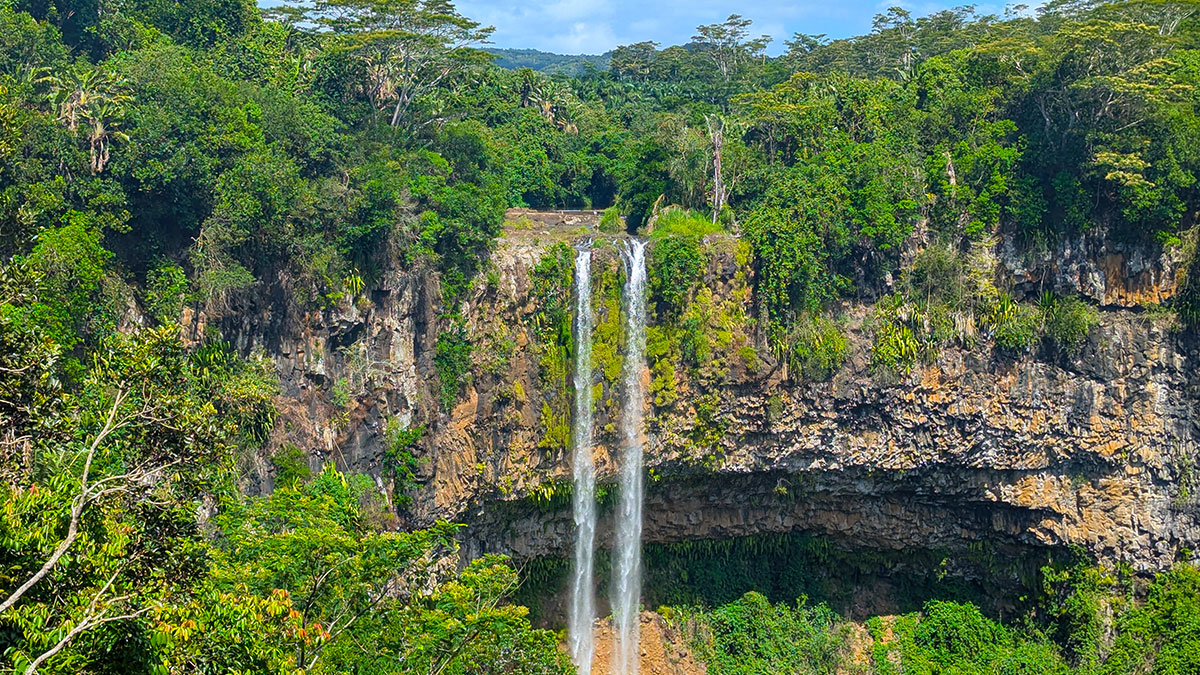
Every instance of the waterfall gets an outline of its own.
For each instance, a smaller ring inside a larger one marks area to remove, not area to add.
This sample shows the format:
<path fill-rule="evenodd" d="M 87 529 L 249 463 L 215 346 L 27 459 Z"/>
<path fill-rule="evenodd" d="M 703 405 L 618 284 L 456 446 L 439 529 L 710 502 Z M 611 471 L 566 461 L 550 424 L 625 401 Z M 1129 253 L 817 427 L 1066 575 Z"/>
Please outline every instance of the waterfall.
<path fill-rule="evenodd" d="M 622 253 L 626 266 L 627 275 L 624 293 L 626 301 L 627 342 L 623 371 L 623 393 L 621 426 L 621 446 L 618 508 L 615 525 L 616 540 L 613 558 L 613 586 L 612 603 L 614 627 L 617 639 L 613 654 L 613 672 L 618 675 L 637 675 L 639 663 L 639 620 L 641 577 L 641 554 L 644 432 L 643 411 L 645 396 L 643 381 L 646 318 L 645 297 L 646 268 L 645 261 L 645 242 L 634 239 L 624 243 Z"/>
<path fill-rule="evenodd" d="M 575 394 L 573 424 L 573 511 L 577 532 L 572 573 L 568 633 L 572 660 L 581 675 L 590 675 L 594 654 L 593 634 L 595 610 L 593 573 L 596 506 L 594 491 L 592 366 L 591 361 L 592 321 L 590 272 L 591 258 L 590 242 L 585 242 L 577 253 L 575 260 L 575 278 L 577 302 L 575 324 L 576 356 L 574 379 Z"/>

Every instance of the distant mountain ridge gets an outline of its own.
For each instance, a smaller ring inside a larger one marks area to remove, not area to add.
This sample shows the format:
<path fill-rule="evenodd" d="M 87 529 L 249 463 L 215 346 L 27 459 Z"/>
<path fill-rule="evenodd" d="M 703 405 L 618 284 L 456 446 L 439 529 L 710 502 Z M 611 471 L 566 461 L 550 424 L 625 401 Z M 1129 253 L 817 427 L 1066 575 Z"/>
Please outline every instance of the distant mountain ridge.
<path fill-rule="evenodd" d="M 529 68 L 536 71 L 551 74 L 561 73 L 573 76 L 585 73 L 589 64 L 597 70 L 608 70 L 611 52 L 599 55 L 564 55 L 532 49 L 514 49 L 488 48 L 484 50 L 496 56 L 495 62 L 498 66 L 509 69 Z"/>

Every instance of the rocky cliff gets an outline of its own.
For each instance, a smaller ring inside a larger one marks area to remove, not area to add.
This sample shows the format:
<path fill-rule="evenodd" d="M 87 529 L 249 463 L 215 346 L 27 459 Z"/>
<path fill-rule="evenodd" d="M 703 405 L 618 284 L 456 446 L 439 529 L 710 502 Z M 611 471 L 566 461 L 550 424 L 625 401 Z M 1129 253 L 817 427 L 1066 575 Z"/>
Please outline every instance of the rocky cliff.
<path fill-rule="evenodd" d="M 848 359 L 827 381 L 808 380 L 775 359 L 752 301 L 753 271 L 740 243 L 716 237 L 703 245 L 708 266 L 682 314 L 652 327 L 649 337 L 650 436 L 645 536 L 650 543 L 800 531 L 824 535 L 851 549 L 964 549 L 981 540 L 1015 547 L 1083 547 L 1103 561 L 1131 563 L 1139 571 L 1162 569 L 1181 557 L 1195 559 L 1200 530 L 1196 472 L 1198 341 L 1146 306 L 1173 294 L 1178 263 L 1174 255 L 1109 242 L 1095 234 L 1041 255 L 1018 254 L 1010 242 L 996 242 L 996 278 L 1019 293 L 1077 293 L 1101 307 L 1101 320 L 1081 347 L 1071 352 L 1043 347 L 1021 354 L 1004 353 L 983 341 L 971 347 L 949 347 L 901 377 L 881 377 L 870 368 L 871 306 L 849 302 L 836 313 L 848 340 Z M 447 518 L 468 524 L 464 538 L 468 552 L 501 551 L 522 560 L 565 553 L 570 544 L 567 376 L 570 351 L 546 336 L 546 306 L 570 279 L 546 285 L 545 259 L 581 237 L 595 237 L 597 464 L 602 486 L 611 481 L 620 345 L 620 265 L 608 235 L 597 234 L 595 215 L 524 216 L 511 221 L 490 262 L 457 308 L 444 307 L 433 271 L 393 270 L 373 289 L 323 310 L 302 311 L 287 301 L 286 286 L 221 326 L 244 349 L 261 348 L 276 362 L 281 380 L 280 417 L 270 451 L 299 446 L 314 469 L 326 462 L 373 474 L 409 526 Z M 449 406 L 439 401 L 438 343 L 452 321 L 464 328 L 471 345 L 470 366 Z M 411 449 L 412 482 L 397 484 L 389 430 L 420 427 L 426 432 Z M 270 489 L 272 462 L 264 456 L 250 469 L 258 486 Z M 611 527 L 602 520 L 598 540 L 604 547 Z"/>

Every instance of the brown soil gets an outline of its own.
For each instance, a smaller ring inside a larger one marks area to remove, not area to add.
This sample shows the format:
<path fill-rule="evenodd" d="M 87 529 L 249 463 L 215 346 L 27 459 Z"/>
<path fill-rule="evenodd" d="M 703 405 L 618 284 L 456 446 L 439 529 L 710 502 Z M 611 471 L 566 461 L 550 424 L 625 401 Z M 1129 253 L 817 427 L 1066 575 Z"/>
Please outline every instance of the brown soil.
<path fill-rule="evenodd" d="M 681 635 L 670 629 L 658 614 L 646 611 L 640 614 L 641 647 L 640 675 L 704 675 L 707 670 L 696 660 L 687 647 Z M 606 619 L 597 624 L 595 640 L 596 650 L 592 673 L 596 675 L 613 675 L 612 656 L 615 641 L 611 621 Z"/>

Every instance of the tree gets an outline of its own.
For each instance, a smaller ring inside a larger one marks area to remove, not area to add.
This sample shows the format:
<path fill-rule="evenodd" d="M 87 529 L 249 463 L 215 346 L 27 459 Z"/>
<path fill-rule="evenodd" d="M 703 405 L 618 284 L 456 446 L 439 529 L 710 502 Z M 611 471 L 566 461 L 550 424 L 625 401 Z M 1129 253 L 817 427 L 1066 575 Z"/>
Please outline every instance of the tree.
<path fill-rule="evenodd" d="M 82 124 L 85 128 L 85 136 L 88 142 L 92 173 L 101 173 L 109 160 L 111 140 L 129 141 L 129 137 L 119 128 L 125 113 L 125 106 L 131 99 L 127 82 L 121 77 L 97 68 L 83 68 L 70 71 L 66 78 L 54 73 L 47 73 L 41 80 L 50 84 L 50 100 L 58 120 L 74 135 Z"/>
<path fill-rule="evenodd" d="M 329 466 L 309 483 L 282 486 L 269 496 L 234 503 L 216 520 L 224 535 L 213 556 L 213 595 L 233 599 L 238 614 L 248 616 L 252 639 L 261 640 L 261 653 L 270 654 L 276 667 L 286 672 L 439 673 L 566 673 L 568 668 L 552 634 L 530 628 L 525 609 L 506 602 L 517 586 L 517 576 L 502 557 L 490 556 L 472 562 L 462 573 L 452 572 L 456 557 L 455 526 L 442 522 L 426 530 L 402 533 L 382 531 L 387 519 L 370 478 L 342 474 Z M 222 669 L 241 636 L 219 629 L 215 641 L 173 640 L 171 661 L 182 662 L 189 657 Z M 210 623 L 215 609 L 206 604 L 197 607 L 195 623 Z M 169 625 L 179 627 L 189 619 L 183 614 L 173 617 Z"/>
<path fill-rule="evenodd" d="M 362 89 L 377 108 L 391 107 L 390 126 L 416 123 L 407 117 L 414 102 L 449 81 L 451 77 L 472 65 L 484 63 L 489 57 L 470 47 L 484 42 L 493 30 L 461 16 L 449 0 L 319 0 L 311 5 L 297 3 L 293 19 L 301 21 L 298 25 L 314 31 L 330 31 L 335 48 L 350 53 L 362 61 L 364 81 Z"/>
<path fill-rule="evenodd" d="M 713 191 L 712 202 L 712 222 L 716 223 L 721 212 L 725 205 L 728 194 L 728 189 L 723 179 L 722 170 L 722 154 L 724 142 L 725 126 L 725 120 L 719 115 L 706 115 L 705 119 L 711 142 L 712 156 Z"/>
<path fill-rule="evenodd" d="M 27 443 L 3 443 L 4 463 L 15 470 L 0 487 L 4 509 L 0 522 L 6 592 L 0 602 L 0 621 L 19 635 L 6 657 L 13 667 L 30 675 L 49 662 L 70 670 L 82 669 L 86 657 L 68 648 L 80 637 L 113 625 L 136 623 L 157 602 L 188 586 L 198 571 L 188 558 L 195 531 L 189 507 L 211 490 L 219 468 L 229 462 L 235 436 L 230 417 L 220 414 L 210 398 L 203 396 L 188 356 L 181 351 L 172 326 L 128 336 L 114 336 L 99 349 L 76 397 L 61 394 L 64 417 L 17 416 L 32 422 L 30 427 L 9 430 L 8 437 L 28 437 Z"/>
<path fill-rule="evenodd" d="M 711 58 L 726 84 L 734 77 L 740 67 L 751 61 L 764 58 L 764 50 L 771 40 L 770 36 L 764 35 L 750 39 L 748 29 L 752 21 L 733 13 L 722 23 L 697 26 L 697 34 L 692 39 L 692 45 L 699 51 Z"/>
<path fill-rule="evenodd" d="M 914 36 L 916 25 L 909 12 L 899 7 L 890 7 L 885 14 L 876 15 L 873 22 L 873 30 L 870 37 L 874 47 L 869 54 L 868 68 L 873 72 L 885 72 L 889 67 L 899 74 L 900 78 L 906 80 L 911 77 L 916 59 Z"/>
<path fill-rule="evenodd" d="M 645 80 L 651 72 L 651 65 L 656 56 L 658 43 L 650 41 L 644 41 L 628 45 L 618 46 L 613 52 L 610 58 L 610 69 L 620 78 L 638 81 Z"/>

